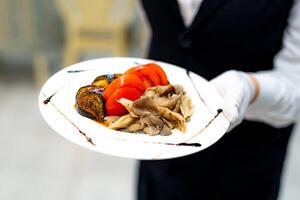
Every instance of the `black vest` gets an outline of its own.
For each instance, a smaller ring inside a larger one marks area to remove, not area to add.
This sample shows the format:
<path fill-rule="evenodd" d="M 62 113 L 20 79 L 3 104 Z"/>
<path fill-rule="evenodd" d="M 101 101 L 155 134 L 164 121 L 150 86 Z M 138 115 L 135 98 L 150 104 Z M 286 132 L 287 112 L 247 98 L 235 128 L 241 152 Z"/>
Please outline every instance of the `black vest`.
<path fill-rule="evenodd" d="M 180 14 L 177 0 L 141 0 L 152 29 L 152 35 L 149 52 L 149 57 L 153 59 L 168 62 L 191 70 L 208 79 L 213 78 L 225 71 L 233 69 L 249 72 L 272 69 L 274 56 L 280 51 L 284 32 L 293 2 L 292 0 L 204 0 L 191 26 L 186 29 Z M 292 127 L 276 129 L 262 123 L 245 121 L 222 138 L 217 143 L 205 150 L 195 154 L 181 158 L 159 161 L 142 161 L 140 168 L 139 190 L 138 194 L 139 200 L 155 200 L 159 199 L 190 200 L 198 199 L 211 200 L 257 200 L 261 199 L 268 200 L 275 200 L 278 194 L 281 172 Z"/>
<path fill-rule="evenodd" d="M 282 43 L 283 31 L 287 25 L 287 21 L 293 0 L 204 0 L 199 11 L 190 27 L 186 28 L 180 14 L 178 5 L 176 0 L 142 0 L 148 18 L 152 29 L 152 36 L 149 55 L 150 58 L 168 62 L 187 68 L 197 73 L 206 78 L 210 79 L 229 69 L 235 69 L 243 71 L 254 71 L 271 69 L 273 66 L 273 59 L 275 54 L 281 49 Z"/>

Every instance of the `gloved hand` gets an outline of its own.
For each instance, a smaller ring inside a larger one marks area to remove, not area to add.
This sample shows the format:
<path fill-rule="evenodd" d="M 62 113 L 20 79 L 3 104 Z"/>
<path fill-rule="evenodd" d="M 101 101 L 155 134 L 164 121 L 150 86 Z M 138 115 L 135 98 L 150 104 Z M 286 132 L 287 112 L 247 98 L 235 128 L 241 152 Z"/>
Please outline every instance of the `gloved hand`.
<path fill-rule="evenodd" d="M 224 73 L 211 80 L 211 82 L 216 88 L 220 94 L 224 98 L 223 107 L 223 113 L 226 118 L 230 121 L 230 126 L 227 132 L 231 131 L 235 127 L 242 122 L 245 114 L 246 110 L 251 102 L 258 96 L 258 89 L 254 78 L 247 74 L 243 72 L 231 70 Z"/>

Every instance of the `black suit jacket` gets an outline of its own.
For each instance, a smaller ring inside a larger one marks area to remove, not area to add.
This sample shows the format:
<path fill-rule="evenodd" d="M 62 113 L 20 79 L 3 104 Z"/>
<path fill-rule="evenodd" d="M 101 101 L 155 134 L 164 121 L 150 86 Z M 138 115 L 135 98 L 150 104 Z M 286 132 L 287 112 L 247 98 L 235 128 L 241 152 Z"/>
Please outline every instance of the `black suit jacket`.
<path fill-rule="evenodd" d="M 250 72 L 272 69 L 274 56 L 282 49 L 282 40 L 293 1 L 289 0 L 204 0 L 191 26 L 185 27 L 176 0 L 141 0 L 152 29 L 152 35 L 149 52 L 149 58 L 169 62 L 191 70 L 208 79 L 213 78 L 226 70 L 233 69 Z M 244 121 L 242 124 L 226 135 L 210 148 L 193 155 L 175 159 L 159 161 L 142 161 L 140 169 L 139 190 L 139 200 L 173 199 L 186 200 L 200 199 L 225 200 L 229 199 L 254 200 L 264 199 L 269 200 L 276 199 L 279 189 L 281 173 L 287 146 L 292 127 L 277 129 L 262 123 Z"/>
<path fill-rule="evenodd" d="M 150 58 L 161 60 L 173 63 L 190 69 L 209 79 L 214 77 L 222 72 L 233 68 L 238 70 L 247 71 L 254 71 L 270 69 L 273 67 L 273 59 L 275 54 L 281 49 L 283 33 L 286 26 L 293 0 L 205 0 L 202 4 L 199 11 L 190 27 L 185 27 L 179 11 L 177 0 L 142 0 L 146 12 L 150 23 L 153 35 L 152 36 L 149 54 Z"/>

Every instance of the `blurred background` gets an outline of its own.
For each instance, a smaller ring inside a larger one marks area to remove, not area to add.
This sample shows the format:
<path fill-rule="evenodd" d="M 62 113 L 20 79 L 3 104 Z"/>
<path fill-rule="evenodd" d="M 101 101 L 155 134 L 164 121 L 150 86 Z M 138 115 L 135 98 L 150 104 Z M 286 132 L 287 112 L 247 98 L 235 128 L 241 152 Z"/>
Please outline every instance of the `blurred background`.
<path fill-rule="evenodd" d="M 38 108 L 38 93 L 45 80 L 60 69 L 73 63 L 93 58 L 112 56 L 146 57 L 149 31 L 145 20 L 136 0 L 0 0 L 0 143 L 0 199 L 7 200 L 29 199 L 50 200 L 54 199 L 59 200 L 69 199 L 76 200 L 86 199 L 125 200 L 135 200 L 135 190 L 137 174 L 137 161 L 129 159 L 123 159 L 90 152 L 68 141 L 56 134 L 48 127 L 41 117 Z M 280 200 L 298 200 L 300 196 L 300 156 L 296 153 L 300 152 L 300 127 L 295 129 L 289 148 L 287 160 L 283 176 L 282 187 L 280 195 Z"/>

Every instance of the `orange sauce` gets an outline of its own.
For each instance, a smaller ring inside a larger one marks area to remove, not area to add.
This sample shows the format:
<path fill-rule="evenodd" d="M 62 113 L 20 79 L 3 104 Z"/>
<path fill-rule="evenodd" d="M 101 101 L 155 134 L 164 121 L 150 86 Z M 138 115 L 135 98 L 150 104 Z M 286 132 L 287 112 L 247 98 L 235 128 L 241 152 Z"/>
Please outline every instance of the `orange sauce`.
<path fill-rule="evenodd" d="M 103 121 L 93 120 L 103 126 L 108 127 L 109 125 L 109 123 L 107 121 Z"/>

